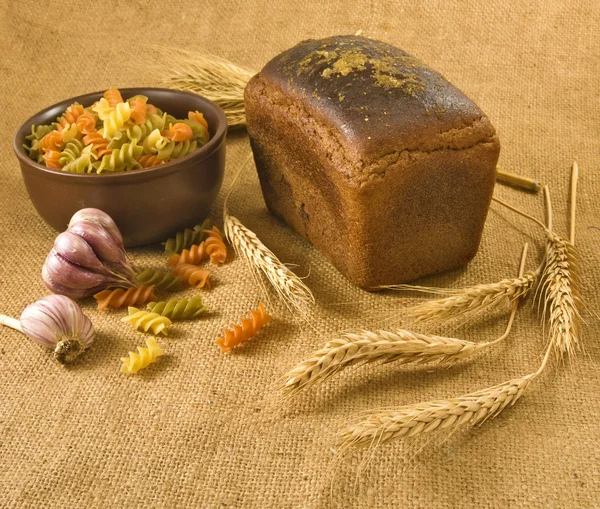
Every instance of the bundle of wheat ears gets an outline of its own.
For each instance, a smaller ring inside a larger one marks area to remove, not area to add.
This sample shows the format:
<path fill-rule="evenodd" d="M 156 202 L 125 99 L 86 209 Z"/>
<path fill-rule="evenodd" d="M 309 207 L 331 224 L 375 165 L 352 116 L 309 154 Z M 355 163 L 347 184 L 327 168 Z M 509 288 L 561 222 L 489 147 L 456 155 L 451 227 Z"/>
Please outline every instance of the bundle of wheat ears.
<path fill-rule="evenodd" d="M 503 335 L 494 341 L 476 343 L 459 339 L 421 334 L 401 329 L 389 331 L 360 331 L 331 340 L 288 373 L 281 389 L 286 398 L 325 380 L 348 366 L 378 361 L 408 364 L 434 363 L 445 365 L 466 359 L 503 341 L 509 334 L 520 300 L 528 295 L 537 283 L 536 296 L 543 320 L 548 320 L 549 342 L 540 366 L 533 373 L 456 398 L 437 400 L 385 410 L 375 410 L 339 434 L 343 450 L 363 446 L 375 446 L 396 438 L 414 437 L 437 430 L 453 430 L 463 426 L 474 426 L 494 417 L 518 400 L 531 382 L 540 376 L 547 366 L 553 351 L 559 358 L 574 355 L 580 344 L 580 325 L 577 252 L 574 243 L 578 166 L 574 162 L 571 175 L 570 232 L 568 240 L 553 232 L 549 187 L 543 187 L 547 216 L 547 224 L 494 197 L 494 201 L 541 226 L 546 238 L 546 253 L 543 263 L 534 271 L 524 271 L 527 251 L 524 247 L 518 276 L 493 283 L 455 290 L 398 285 L 385 288 L 443 294 L 442 298 L 424 303 L 411 309 L 410 313 L 417 322 L 439 321 L 451 318 L 470 316 L 510 303 L 511 309 L 507 327 Z M 219 57 L 203 54 L 176 52 L 162 47 L 161 51 L 170 63 L 163 70 L 163 86 L 195 92 L 211 99 L 225 110 L 230 127 L 245 126 L 244 88 L 254 73 Z M 263 275 L 288 308 L 306 318 L 308 305 L 314 303 L 313 295 L 300 278 L 292 272 L 259 240 L 257 236 L 227 210 L 228 194 L 224 206 L 224 227 L 226 235 L 240 257 L 246 260 L 264 291 Z M 536 193 L 542 187 L 536 180 L 498 170 L 498 181 Z M 232 190 L 239 174 L 249 161 L 251 155 L 233 180 Z"/>

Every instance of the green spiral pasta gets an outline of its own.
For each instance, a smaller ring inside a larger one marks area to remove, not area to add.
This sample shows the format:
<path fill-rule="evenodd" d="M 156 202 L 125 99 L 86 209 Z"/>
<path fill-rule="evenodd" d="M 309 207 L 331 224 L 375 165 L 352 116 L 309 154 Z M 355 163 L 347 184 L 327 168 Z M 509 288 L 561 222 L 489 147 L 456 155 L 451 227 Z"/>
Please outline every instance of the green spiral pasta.
<path fill-rule="evenodd" d="M 111 154 L 104 155 L 99 163 L 94 163 L 98 174 L 104 171 L 124 171 L 129 170 L 139 165 L 135 158 L 140 156 L 143 152 L 143 148 L 137 144 L 137 140 L 134 139 L 131 143 L 126 143 L 119 149 L 114 149 Z"/>
<path fill-rule="evenodd" d="M 198 317 L 202 314 L 208 311 L 208 307 L 204 306 L 200 296 L 196 296 L 190 299 L 184 298 L 178 300 L 174 298 L 168 301 L 154 302 L 147 303 L 147 309 L 161 316 L 169 318 L 171 320 L 181 320 L 194 319 Z"/>
<path fill-rule="evenodd" d="M 188 249 L 193 245 L 198 245 L 207 238 L 207 234 L 202 231 L 207 230 L 211 228 L 211 223 L 209 219 L 206 219 L 201 225 L 197 225 L 192 229 L 186 228 L 185 230 L 176 233 L 175 237 L 167 239 L 167 241 L 163 243 L 166 252 L 180 254 L 184 249 Z"/>
<path fill-rule="evenodd" d="M 135 125 L 126 129 L 126 134 L 129 140 L 137 139 L 138 143 L 146 138 L 150 133 L 156 129 L 160 131 L 164 129 L 166 125 L 166 115 L 150 114 L 152 115 L 147 115 L 145 122 L 139 125 Z"/>
<path fill-rule="evenodd" d="M 80 156 L 65 165 L 61 169 L 62 171 L 72 173 L 89 173 L 93 171 L 93 161 L 96 157 L 92 151 L 92 147 L 93 146 L 89 145 L 82 149 Z"/>
<path fill-rule="evenodd" d="M 196 140 L 187 141 L 181 142 L 175 142 L 168 140 L 167 144 L 157 152 L 157 157 L 160 159 L 167 159 L 165 158 L 176 159 L 181 158 L 192 152 L 196 149 L 198 144 Z"/>
<path fill-rule="evenodd" d="M 181 290 L 186 284 L 182 276 L 175 276 L 169 271 L 154 270 L 150 268 L 146 268 L 135 276 L 136 281 L 147 286 L 153 285 L 157 288 L 167 291 L 174 291 Z"/>
<path fill-rule="evenodd" d="M 115 134 L 110 140 L 107 146 L 108 149 L 120 149 L 126 143 L 131 141 L 127 135 L 126 130 L 118 130 Z"/>
<path fill-rule="evenodd" d="M 30 158 L 37 161 L 39 163 L 43 161 L 41 157 L 43 155 L 38 151 L 39 140 L 54 129 L 52 125 L 41 125 L 37 126 L 33 125 L 31 127 L 31 133 L 24 138 L 30 143 L 24 143 L 23 147 L 28 153 Z"/>
<path fill-rule="evenodd" d="M 83 143 L 79 139 L 74 138 L 67 143 L 64 148 L 61 152 L 59 160 L 60 164 L 64 166 L 72 162 L 80 156 L 82 151 L 84 147 Z"/>

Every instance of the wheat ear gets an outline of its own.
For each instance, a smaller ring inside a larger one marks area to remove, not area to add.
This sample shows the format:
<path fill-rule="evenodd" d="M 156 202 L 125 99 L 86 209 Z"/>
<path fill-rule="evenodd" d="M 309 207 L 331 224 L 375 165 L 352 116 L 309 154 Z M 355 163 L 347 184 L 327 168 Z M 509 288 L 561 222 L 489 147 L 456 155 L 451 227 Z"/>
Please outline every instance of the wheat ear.
<path fill-rule="evenodd" d="M 225 199 L 223 217 L 225 235 L 238 255 L 246 261 L 260 285 L 264 288 L 260 274 L 264 274 L 278 295 L 292 312 L 297 311 L 305 318 L 309 304 L 315 303 L 313 294 L 303 281 L 278 259 L 276 255 L 262 243 L 255 233 L 242 224 L 237 217 L 230 215 L 227 208 L 228 195 Z M 232 190 L 237 178 L 250 159 L 250 155 L 237 173 L 232 184 Z"/>
<path fill-rule="evenodd" d="M 244 90 L 246 85 L 255 73 L 218 56 L 205 53 L 198 53 L 155 46 L 153 47 L 168 59 L 168 64 L 161 65 L 159 70 L 165 77 L 161 82 L 161 86 L 197 93 L 217 103 L 225 112 L 230 127 L 236 127 L 245 125 L 246 121 L 244 105 Z"/>
<path fill-rule="evenodd" d="M 347 334 L 326 343 L 324 347 L 314 353 L 291 370 L 287 375 L 281 389 L 286 396 L 290 397 L 302 390 L 324 381 L 346 367 L 378 361 L 391 362 L 420 364 L 434 362 L 441 364 L 450 364 L 467 358 L 504 340 L 509 335 L 518 306 L 518 299 L 514 299 L 508 323 L 504 334 L 495 340 L 482 343 L 476 343 L 460 339 L 426 335 L 400 329 L 393 331 L 362 331 Z M 519 269 L 519 277 L 523 274 L 528 248 L 527 242 L 523 249 Z"/>
<path fill-rule="evenodd" d="M 393 439 L 414 437 L 438 430 L 456 431 L 459 427 L 480 425 L 487 420 L 495 417 L 508 407 L 513 405 L 522 395 L 531 382 L 543 372 L 547 364 L 552 348 L 551 344 L 547 349 L 542 362 L 537 371 L 528 375 L 508 381 L 498 385 L 455 398 L 436 400 L 383 410 L 370 412 L 368 416 L 339 433 L 338 437 L 342 443 L 341 450 L 365 447 L 375 447 Z"/>
<path fill-rule="evenodd" d="M 396 285 L 385 287 L 390 289 L 419 291 L 429 293 L 450 294 L 446 297 L 429 301 L 416 305 L 408 310 L 409 315 L 415 318 L 417 322 L 440 321 L 459 317 L 468 313 L 472 314 L 496 307 L 504 302 L 514 302 L 528 294 L 536 281 L 537 273 L 532 271 L 525 273 L 520 267 L 519 274 L 516 278 L 502 280 L 498 282 L 478 285 L 460 289 L 448 289 L 406 285 Z M 521 265 L 523 265 L 526 254 L 526 247 L 523 254 Z"/>

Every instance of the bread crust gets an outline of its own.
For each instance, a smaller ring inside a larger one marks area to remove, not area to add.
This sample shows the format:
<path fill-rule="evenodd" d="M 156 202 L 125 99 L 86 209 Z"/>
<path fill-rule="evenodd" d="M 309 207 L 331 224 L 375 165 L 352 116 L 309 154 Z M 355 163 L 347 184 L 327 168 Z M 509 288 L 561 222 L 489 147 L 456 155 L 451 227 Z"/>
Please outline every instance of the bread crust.
<path fill-rule="evenodd" d="M 437 73 L 399 49 L 361 37 L 345 36 L 304 42 L 276 57 L 248 83 L 245 95 L 248 130 L 265 200 L 271 212 L 285 221 L 323 253 L 348 278 L 363 289 L 404 282 L 465 265 L 477 251 L 493 188 L 500 143 L 486 115 L 469 99 Z"/>

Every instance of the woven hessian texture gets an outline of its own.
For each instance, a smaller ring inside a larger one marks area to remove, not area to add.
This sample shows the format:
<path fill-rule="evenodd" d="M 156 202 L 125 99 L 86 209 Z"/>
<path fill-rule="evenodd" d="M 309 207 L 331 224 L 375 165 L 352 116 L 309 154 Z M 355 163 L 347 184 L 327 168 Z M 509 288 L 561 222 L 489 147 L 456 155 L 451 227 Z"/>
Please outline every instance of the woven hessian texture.
<path fill-rule="evenodd" d="M 90 299 L 81 303 L 97 329 L 96 342 L 74 366 L 64 369 L 45 350 L 15 331 L 2 328 L 0 342 L 0 507 L 166 507 L 323 508 L 327 507 L 468 508 L 591 508 L 600 506 L 599 320 L 588 311 L 583 332 L 584 351 L 571 362 L 553 363 L 515 406 L 478 428 L 449 436 L 431 435 L 422 443 L 386 443 L 372 454 L 354 455 L 337 464 L 335 433 L 369 409 L 460 395 L 535 371 L 547 340 L 530 301 L 523 305 L 509 340 L 492 352 L 449 370 L 372 365 L 351 369 L 310 390 L 279 412 L 272 402 L 276 385 L 287 370 L 341 330 L 402 324 L 401 309 L 419 297 L 366 293 L 351 286 L 319 253 L 267 213 L 253 166 L 245 171 L 231 198 L 230 211 L 256 232 L 277 255 L 307 280 L 318 301 L 309 326 L 298 327 L 283 307 L 271 299 L 275 320 L 260 336 L 231 355 L 222 355 L 213 342 L 224 325 L 243 316 L 262 296 L 250 273 L 239 258 L 214 271 L 216 287 L 204 296 L 213 312 L 199 321 L 176 324 L 170 337 L 159 340 L 167 355 L 136 377 L 121 375 L 119 358 L 143 343 L 144 336 L 120 321 L 123 312 L 98 312 Z M 256 1 L 252 2 L 42 2 L 0 1 L 0 313 L 18 317 L 23 307 L 46 294 L 39 273 L 56 233 L 39 218 L 28 198 L 11 145 L 12 134 L 29 115 L 65 98 L 105 88 L 156 85 L 162 76 L 151 68 L 157 57 L 142 42 L 212 52 L 256 71 L 278 53 L 304 39 L 357 32 L 394 44 L 436 68 L 480 105 L 496 126 L 502 145 L 500 167 L 537 178 L 551 186 L 557 231 L 566 236 L 570 165 L 577 157 L 581 171 L 577 229 L 584 300 L 592 311 L 599 309 L 600 104 L 597 84 L 600 73 L 600 4 L 592 0 L 365 2 Z M 515 275 L 523 242 L 532 243 L 528 267 L 534 268 L 543 255 L 543 239 L 534 225 L 493 204 L 487 221 L 479 254 L 465 270 L 419 281 L 426 285 L 455 286 L 494 281 Z M 244 132 L 229 136 L 226 180 L 212 219 L 221 226 L 221 206 L 234 172 L 250 149 Z M 497 186 L 496 194 L 539 218 L 543 213 L 541 197 Z M 498 319 L 454 333 L 475 341 L 497 338 L 505 323 L 502 313 Z M 135 264 L 162 266 L 164 257 L 159 246 L 131 251 Z"/>

